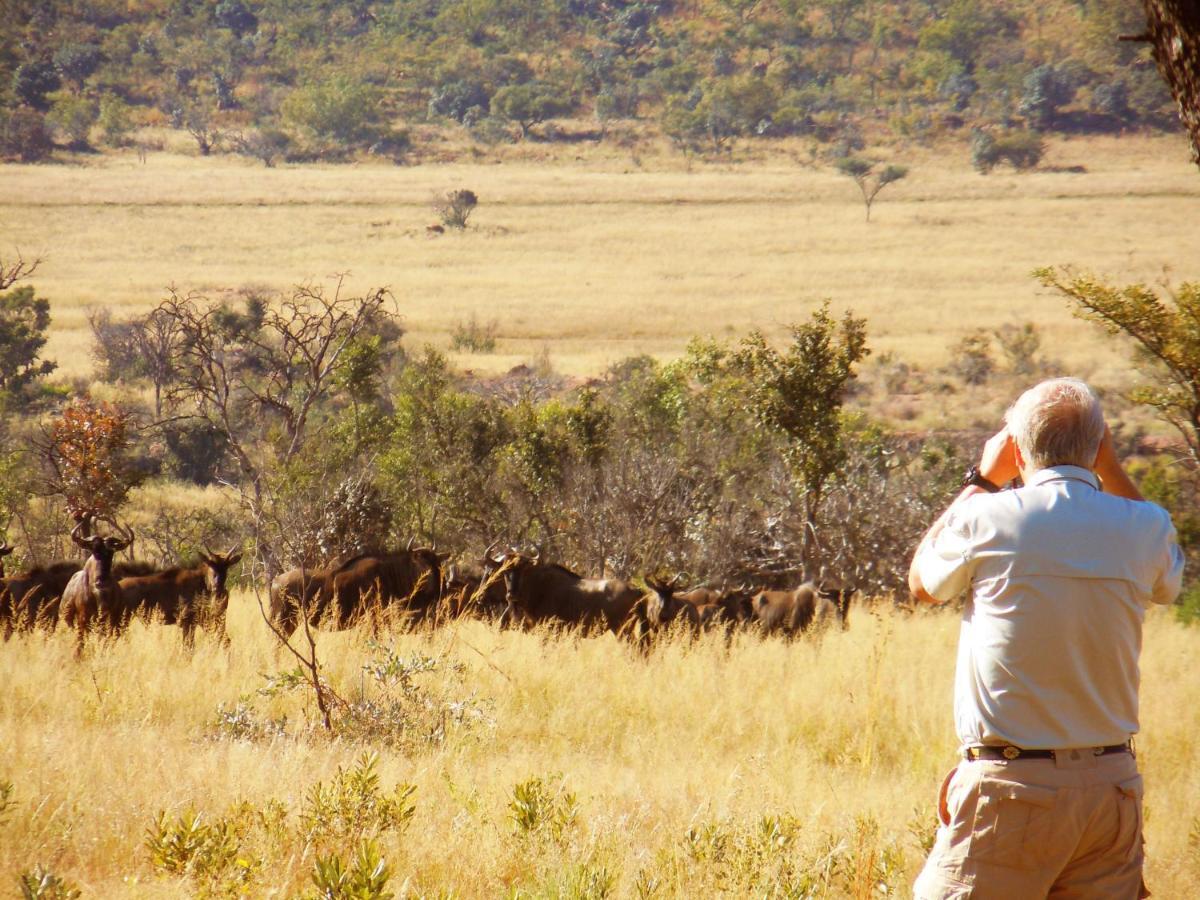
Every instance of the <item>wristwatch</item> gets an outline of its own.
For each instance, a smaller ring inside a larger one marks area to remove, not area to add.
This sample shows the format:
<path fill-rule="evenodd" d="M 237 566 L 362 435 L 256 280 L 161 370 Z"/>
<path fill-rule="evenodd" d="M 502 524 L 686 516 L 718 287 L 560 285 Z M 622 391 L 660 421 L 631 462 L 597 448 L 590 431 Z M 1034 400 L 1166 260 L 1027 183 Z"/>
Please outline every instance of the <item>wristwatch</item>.
<path fill-rule="evenodd" d="M 973 465 L 968 468 L 961 482 L 961 487 L 975 486 L 980 487 L 990 493 L 996 493 L 1001 491 L 1000 487 L 982 475 L 977 465 Z"/>

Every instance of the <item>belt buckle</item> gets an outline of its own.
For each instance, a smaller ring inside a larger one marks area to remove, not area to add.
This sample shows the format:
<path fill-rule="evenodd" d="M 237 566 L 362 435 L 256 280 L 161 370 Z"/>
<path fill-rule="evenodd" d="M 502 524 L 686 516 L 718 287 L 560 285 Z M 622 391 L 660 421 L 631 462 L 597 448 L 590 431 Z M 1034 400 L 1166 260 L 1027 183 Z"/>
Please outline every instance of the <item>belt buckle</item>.
<path fill-rule="evenodd" d="M 1016 760 L 1021 754 L 1021 750 L 1015 746 L 1011 745 L 1006 745 L 1002 751 L 1002 755 L 1008 760 Z"/>

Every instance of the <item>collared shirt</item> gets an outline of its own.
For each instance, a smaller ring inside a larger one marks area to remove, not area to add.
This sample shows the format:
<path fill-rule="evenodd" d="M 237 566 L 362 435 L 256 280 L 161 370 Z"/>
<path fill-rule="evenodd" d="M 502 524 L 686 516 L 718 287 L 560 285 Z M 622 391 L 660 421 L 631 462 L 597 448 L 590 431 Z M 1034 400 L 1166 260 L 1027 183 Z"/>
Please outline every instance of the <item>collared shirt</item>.
<path fill-rule="evenodd" d="M 955 718 L 958 737 L 966 745 L 1007 743 L 1030 749 L 1107 746 L 1124 742 L 1138 730 L 1139 658 L 1144 614 L 1149 603 L 1169 603 L 1180 593 L 1183 559 L 1169 515 L 1158 505 L 1102 493 L 1092 471 L 1074 466 L 1059 466 L 1038 471 L 1023 489 L 971 496 L 954 507 L 943 529 L 920 552 L 915 563 L 923 587 L 942 602 L 970 589 L 961 627 L 955 683 Z"/>

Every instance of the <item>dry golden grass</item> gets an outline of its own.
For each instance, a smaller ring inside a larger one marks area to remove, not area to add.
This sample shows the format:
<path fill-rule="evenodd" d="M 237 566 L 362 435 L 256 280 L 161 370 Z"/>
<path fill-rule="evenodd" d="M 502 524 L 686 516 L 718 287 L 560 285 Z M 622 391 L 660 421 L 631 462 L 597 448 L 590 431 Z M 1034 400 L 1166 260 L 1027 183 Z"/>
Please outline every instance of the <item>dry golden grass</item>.
<path fill-rule="evenodd" d="M 877 878 L 904 897 L 924 855 L 918 840 L 931 832 L 934 794 L 953 757 L 950 698 L 957 619 L 947 613 L 910 617 L 857 610 L 850 631 L 789 644 L 745 637 L 727 650 L 721 640 L 669 644 L 644 660 L 610 637 L 578 639 L 503 632 L 474 621 L 426 633 L 386 636 L 390 645 L 463 664 L 464 672 L 420 675 L 436 697 L 478 698 L 495 724 L 456 731 L 436 747 L 379 750 L 383 787 L 414 783 L 416 815 L 406 830 L 380 838 L 398 896 L 602 896 L 579 885 L 608 883 L 612 895 L 674 897 L 767 895 L 790 875 L 814 878 L 818 896 L 868 896 Z M 316 850 L 297 835 L 310 787 L 353 765 L 364 747 L 303 728 L 311 710 L 296 697 L 259 702 L 264 714 L 288 714 L 291 737 L 257 741 L 231 739 L 214 732 L 217 704 L 233 705 L 263 684 L 261 674 L 291 666 L 275 649 L 249 594 L 232 602 L 229 653 L 203 638 L 191 657 L 181 651 L 175 629 L 136 625 L 125 639 L 73 662 L 69 636 L 18 638 L 0 652 L 0 780 L 13 782 L 12 802 L 0 825 L 0 893 L 12 893 L 18 874 L 40 864 L 78 883 L 88 896 L 111 898 L 191 897 L 214 886 L 200 877 L 156 872 L 143 839 L 159 812 L 201 811 L 210 822 L 240 815 L 250 896 L 294 896 L 308 887 Z M 1148 883 L 1159 898 L 1200 896 L 1198 717 L 1200 686 L 1194 675 L 1200 632 L 1180 626 L 1166 610 L 1149 618 L 1143 662 L 1141 763 L 1147 778 Z M 577 796 L 575 821 L 524 836 L 509 813 L 515 785 L 536 776 Z M 319 636 L 330 679 L 347 698 L 361 690 L 361 665 L 372 652 L 363 633 Z M 283 805 L 275 827 L 234 809 L 243 800 L 260 812 Z M 777 816 L 789 844 L 760 830 L 766 816 Z M 837 865 L 822 888 L 820 866 Z"/>
<path fill-rule="evenodd" d="M 238 158 L 152 153 L 143 166 L 132 152 L 66 165 L 0 167 L 0 248 L 47 256 L 35 284 L 52 302 L 55 328 L 48 352 L 68 375 L 86 375 L 90 368 L 85 310 L 103 304 L 122 312 L 150 308 L 169 284 L 215 292 L 250 284 L 278 288 L 348 270 L 353 289 L 390 284 L 411 332 L 410 347 L 428 341 L 447 348 L 452 329 L 471 315 L 499 322 L 497 354 L 459 357 L 463 366 L 496 372 L 548 349 L 556 369 L 589 375 L 632 353 L 677 354 L 694 334 L 731 336 L 755 327 L 777 335 L 786 323 L 805 318 L 821 297 L 869 318 L 871 346 L 928 367 L 945 363 L 949 347 L 970 329 L 1033 320 L 1043 327 L 1049 349 L 1075 371 L 1102 378 L 1125 367 L 1092 327 L 1072 319 L 1061 299 L 1040 289 L 1028 275 L 1035 266 L 1068 262 L 1122 279 L 1152 279 L 1174 265 L 1184 279 L 1195 259 L 1195 213 L 1200 184 L 1179 137 L 1057 141 L 1046 162 L 1050 169 L 1082 164 L 1088 172 L 974 173 L 962 148 L 880 152 L 913 167 L 909 178 L 883 192 L 868 226 L 854 184 L 826 167 L 815 170 L 779 153 L 733 165 L 696 164 L 690 173 L 678 157 L 656 155 L 641 168 L 603 148 L 543 163 L 529 157 L 500 165 L 455 163 L 400 167 L 378 164 L 265 168 Z M 460 187 L 475 189 L 482 200 L 467 233 L 428 238 L 433 194 Z"/>

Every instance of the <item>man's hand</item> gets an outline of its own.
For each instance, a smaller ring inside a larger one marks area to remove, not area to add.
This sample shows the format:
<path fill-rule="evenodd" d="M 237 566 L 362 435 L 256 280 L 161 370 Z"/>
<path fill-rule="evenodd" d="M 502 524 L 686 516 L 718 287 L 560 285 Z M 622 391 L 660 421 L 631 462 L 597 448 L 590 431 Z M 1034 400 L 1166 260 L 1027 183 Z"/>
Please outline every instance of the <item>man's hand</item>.
<path fill-rule="evenodd" d="M 1137 501 L 1144 500 L 1143 496 L 1126 473 L 1117 457 L 1110 428 L 1106 423 L 1105 432 L 1092 469 L 1100 479 L 1105 492 Z"/>
<path fill-rule="evenodd" d="M 1006 426 L 986 441 L 979 466 L 980 474 L 998 486 L 1002 486 L 1019 475 L 1019 469 L 1015 443 Z"/>

